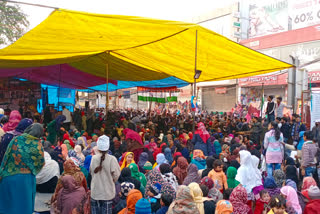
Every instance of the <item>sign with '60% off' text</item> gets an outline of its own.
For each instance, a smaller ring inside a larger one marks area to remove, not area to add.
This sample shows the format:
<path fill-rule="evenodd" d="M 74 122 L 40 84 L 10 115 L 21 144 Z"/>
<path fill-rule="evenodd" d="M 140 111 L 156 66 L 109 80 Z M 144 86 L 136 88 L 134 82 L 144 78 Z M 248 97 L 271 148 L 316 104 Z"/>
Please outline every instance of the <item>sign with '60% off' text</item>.
<path fill-rule="evenodd" d="M 291 19 L 292 26 L 292 30 L 306 27 L 314 25 L 320 24 L 320 0 L 290 0 L 289 2 L 288 0 L 289 6 L 289 15 Z"/>

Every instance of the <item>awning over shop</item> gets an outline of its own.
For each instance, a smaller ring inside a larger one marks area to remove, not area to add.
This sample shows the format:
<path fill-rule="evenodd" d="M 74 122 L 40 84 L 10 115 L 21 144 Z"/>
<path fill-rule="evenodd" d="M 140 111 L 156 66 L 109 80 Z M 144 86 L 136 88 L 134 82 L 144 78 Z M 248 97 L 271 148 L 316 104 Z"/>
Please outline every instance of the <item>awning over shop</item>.
<path fill-rule="evenodd" d="M 0 68 L 4 69 L 0 73 L 9 72 L 8 68 L 19 68 L 48 66 L 60 64 L 67 64 L 74 68 L 83 72 L 97 77 L 125 81 L 137 81 L 158 80 L 173 76 L 190 83 L 194 80 L 196 36 L 197 33 L 197 69 L 202 71 L 199 81 L 221 80 L 251 76 L 289 68 L 291 65 L 267 56 L 231 41 L 216 33 L 194 24 L 180 22 L 150 19 L 138 17 L 94 14 L 58 9 L 53 12 L 47 19 L 12 45 L 0 51 Z M 89 81 L 83 77 L 83 81 Z"/>

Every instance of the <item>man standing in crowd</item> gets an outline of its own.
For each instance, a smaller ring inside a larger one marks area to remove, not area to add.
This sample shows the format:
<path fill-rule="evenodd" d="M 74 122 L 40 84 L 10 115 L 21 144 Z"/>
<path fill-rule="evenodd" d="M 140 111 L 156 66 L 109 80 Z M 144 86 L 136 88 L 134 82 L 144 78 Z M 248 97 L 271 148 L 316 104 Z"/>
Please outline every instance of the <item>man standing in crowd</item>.
<path fill-rule="evenodd" d="M 273 99 L 274 97 L 270 95 L 267 99 L 268 101 L 266 112 L 266 113 L 268 120 L 269 123 L 275 120 L 275 106 L 276 106 L 274 102 L 273 103 Z"/>
<path fill-rule="evenodd" d="M 72 118 L 71 113 L 64 105 L 62 108 L 63 109 L 62 113 L 66 118 L 67 119 L 63 122 L 63 126 L 67 132 L 68 130 L 69 132 L 71 123 Z"/>
<path fill-rule="evenodd" d="M 315 125 L 312 129 L 312 133 L 314 137 L 314 141 L 319 144 L 320 142 L 320 119 L 319 119 L 315 121 Z"/>
<path fill-rule="evenodd" d="M 276 117 L 282 118 L 283 116 L 283 111 L 285 106 L 282 102 L 282 97 L 277 97 L 277 100 L 275 106 L 276 104 Z"/>
<path fill-rule="evenodd" d="M 296 145 L 299 141 L 299 133 L 302 131 L 306 131 L 306 127 L 302 122 L 301 124 L 300 117 L 300 116 L 296 114 L 293 114 L 292 117 L 292 123 L 293 123 L 291 127 L 291 137 L 293 141 L 293 144 Z"/>

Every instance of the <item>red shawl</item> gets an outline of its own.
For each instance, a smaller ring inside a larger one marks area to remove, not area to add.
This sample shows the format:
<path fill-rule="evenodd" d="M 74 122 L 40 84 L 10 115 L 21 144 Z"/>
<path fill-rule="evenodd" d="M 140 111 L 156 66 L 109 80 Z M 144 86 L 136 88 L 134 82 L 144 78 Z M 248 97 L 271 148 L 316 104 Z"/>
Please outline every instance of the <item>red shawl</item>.
<path fill-rule="evenodd" d="M 201 122 L 199 123 L 198 124 L 198 128 L 195 132 L 195 134 L 198 134 L 200 136 L 204 143 L 207 143 L 207 141 L 210 137 L 210 135 L 209 133 L 206 129 L 203 123 Z"/>
<path fill-rule="evenodd" d="M 138 142 L 142 145 L 143 145 L 142 140 L 139 134 L 136 132 L 130 129 L 127 128 L 123 130 L 123 133 L 126 137 L 126 139 L 130 139 L 134 140 Z"/>

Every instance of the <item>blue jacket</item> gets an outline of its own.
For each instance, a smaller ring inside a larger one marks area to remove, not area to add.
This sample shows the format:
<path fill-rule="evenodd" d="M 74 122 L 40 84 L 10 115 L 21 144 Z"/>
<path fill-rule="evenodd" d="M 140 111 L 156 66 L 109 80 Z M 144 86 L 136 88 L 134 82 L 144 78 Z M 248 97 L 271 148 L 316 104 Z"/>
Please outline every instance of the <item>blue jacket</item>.
<path fill-rule="evenodd" d="M 209 139 L 205 144 L 201 138 L 199 134 L 194 134 L 192 141 L 192 142 L 195 146 L 194 145 L 194 150 L 198 149 L 203 151 L 204 155 L 207 156 L 210 154 L 208 153 L 212 153 L 212 149 L 211 144 L 209 141 Z"/>
<path fill-rule="evenodd" d="M 158 214 L 166 214 L 169 208 L 170 207 L 165 206 L 163 207 L 162 207 L 155 213 Z"/>

